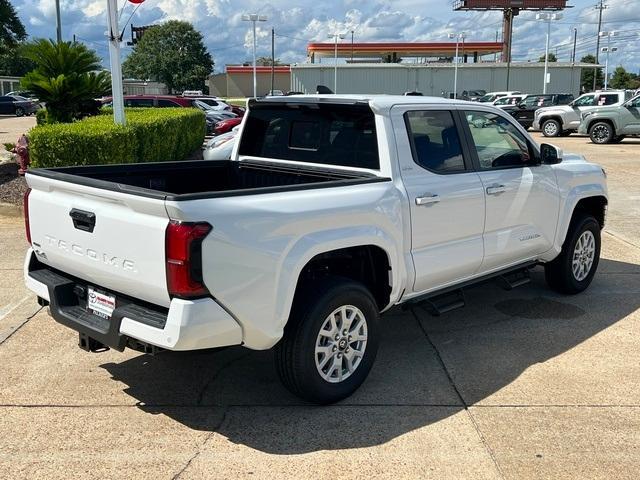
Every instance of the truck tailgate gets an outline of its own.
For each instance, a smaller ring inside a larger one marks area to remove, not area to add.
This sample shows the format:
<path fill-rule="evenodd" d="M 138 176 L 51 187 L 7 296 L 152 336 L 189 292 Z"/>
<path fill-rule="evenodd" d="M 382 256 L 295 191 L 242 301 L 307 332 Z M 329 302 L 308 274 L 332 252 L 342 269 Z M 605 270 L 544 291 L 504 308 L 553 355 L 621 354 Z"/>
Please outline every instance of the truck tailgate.
<path fill-rule="evenodd" d="M 165 267 L 165 231 L 169 221 L 163 199 L 134 195 L 71 183 L 34 175 L 27 175 L 27 182 L 32 190 L 29 196 L 29 214 L 32 245 L 39 261 L 84 280 L 95 287 L 124 294 L 166 307 L 170 302 L 167 287 Z"/>

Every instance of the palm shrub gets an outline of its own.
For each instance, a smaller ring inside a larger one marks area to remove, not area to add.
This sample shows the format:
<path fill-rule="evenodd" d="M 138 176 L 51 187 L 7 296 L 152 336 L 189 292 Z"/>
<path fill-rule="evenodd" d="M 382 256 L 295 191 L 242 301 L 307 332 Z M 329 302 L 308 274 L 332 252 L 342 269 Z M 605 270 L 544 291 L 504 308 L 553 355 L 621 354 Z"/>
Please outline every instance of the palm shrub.
<path fill-rule="evenodd" d="M 111 89 L 110 73 L 101 70 L 100 60 L 94 51 L 77 42 L 55 42 L 51 40 L 39 39 L 26 43 L 21 50 L 22 55 L 36 63 L 36 68 L 24 76 L 21 82 L 21 87 L 32 92 L 41 100 L 45 102 L 47 110 L 47 121 L 52 122 L 70 122 L 77 118 L 81 118 L 95 110 L 95 98 L 109 93 Z"/>

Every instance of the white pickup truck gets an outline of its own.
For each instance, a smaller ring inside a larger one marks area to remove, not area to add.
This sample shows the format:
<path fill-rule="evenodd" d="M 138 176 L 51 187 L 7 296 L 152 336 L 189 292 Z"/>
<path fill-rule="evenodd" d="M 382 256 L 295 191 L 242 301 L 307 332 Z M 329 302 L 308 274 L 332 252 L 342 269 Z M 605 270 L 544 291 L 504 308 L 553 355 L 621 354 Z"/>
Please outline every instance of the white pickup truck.
<path fill-rule="evenodd" d="M 424 302 L 436 315 L 465 304 L 461 288 L 495 277 L 508 288 L 527 282 L 529 269 L 542 263 L 550 287 L 566 294 L 578 293 L 588 287 L 597 269 L 607 201 L 605 173 L 600 167 L 546 144 L 538 146 L 510 115 L 483 104 L 424 97 L 315 95 L 252 99 L 231 161 L 204 161 L 35 169 L 26 174 L 30 190 L 25 197 L 26 227 L 30 245 L 24 266 L 25 282 L 57 321 L 79 332 L 81 348 L 92 351 L 131 348 L 150 353 L 162 350 L 190 350 L 237 345 L 259 350 L 276 347 L 276 365 L 284 385 L 302 398 L 319 403 L 334 402 L 351 394 L 365 379 L 374 361 L 380 337 L 379 314 L 399 303 Z"/>

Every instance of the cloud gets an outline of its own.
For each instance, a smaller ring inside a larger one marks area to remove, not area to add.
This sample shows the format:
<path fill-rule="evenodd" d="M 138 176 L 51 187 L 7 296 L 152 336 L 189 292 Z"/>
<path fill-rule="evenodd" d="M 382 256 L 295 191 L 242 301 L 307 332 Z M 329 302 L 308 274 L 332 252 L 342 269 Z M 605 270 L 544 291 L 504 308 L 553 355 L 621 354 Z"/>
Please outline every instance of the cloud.
<path fill-rule="evenodd" d="M 172 19 L 188 20 L 202 33 L 208 48 L 214 57 L 219 72 L 226 63 L 240 63 L 251 58 L 252 37 L 250 24 L 241 20 L 242 13 L 257 13 L 269 16 L 269 21 L 258 26 L 258 56 L 270 55 L 270 32 L 273 27 L 276 32 L 276 56 L 285 62 L 302 62 L 306 60 L 306 45 L 312 41 L 328 41 L 328 33 L 354 31 L 356 41 L 446 41 L 447 33 L 465 31 L 469 40 L 494 41 L 497 30 L 501 33 L 501 12 L 452 12 L 450 1 L 436 0 L 334 0 L 326 3 L 313 0 L 181 0 L 146 0 L 130 21 L 136 25 L 148 25 Z M 74 34 L 104 57 L 107 64 L 105 0 L 67 0 L 61 3 L 64 38 L 70 39 Z M 562 21 L 554 22 L 551 41 L 552 51 L 557 48 L 560 60 L 569 60 L 572 51 L 573 27 L 578 29 L 577 53 L 579 58 L 588 52 L 595 53 L 597 13 L 591 0 L 571 0 L 575 8 L 566 10 Z M 626 0 L 607 0 L 608 8 L 604 13 L 604 28 L 621 30 L 619 41 L 625 44 L 611 60 L 613 64 L 621 63 L 634 72 L 640 67 L 640 37 L 636 33 L 640 26 L 640 15 L 634 2 Z M 522 12 L 514 21 L 514 58 L 518 61 L 535 60 L 544 54 L 545 25 L 535 20 L 535 12 Z M 30 36 L 55 38 L 55 0 L 13 0 Z M 135 6 L 127 2 L 123 22 L 133 11 Z M 124 56 L 131 50 L 123 48 Z"/>

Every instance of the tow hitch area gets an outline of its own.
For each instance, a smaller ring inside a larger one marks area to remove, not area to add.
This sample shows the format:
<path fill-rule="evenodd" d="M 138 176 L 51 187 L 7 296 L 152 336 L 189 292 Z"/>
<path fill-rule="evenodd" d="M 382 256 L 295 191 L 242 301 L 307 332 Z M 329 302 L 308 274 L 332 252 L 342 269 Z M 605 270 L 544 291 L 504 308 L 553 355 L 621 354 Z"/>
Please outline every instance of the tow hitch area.
<path fill-rule="evenodd" d="M 109 350 L 109 347 L 94 339 L 83 333 L 79 333 L 79 341 L 78 346 L 82 349 L 89 352 L 104 352 Z"/>

